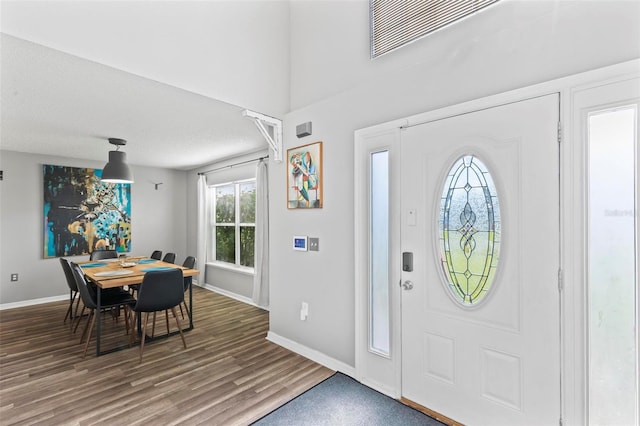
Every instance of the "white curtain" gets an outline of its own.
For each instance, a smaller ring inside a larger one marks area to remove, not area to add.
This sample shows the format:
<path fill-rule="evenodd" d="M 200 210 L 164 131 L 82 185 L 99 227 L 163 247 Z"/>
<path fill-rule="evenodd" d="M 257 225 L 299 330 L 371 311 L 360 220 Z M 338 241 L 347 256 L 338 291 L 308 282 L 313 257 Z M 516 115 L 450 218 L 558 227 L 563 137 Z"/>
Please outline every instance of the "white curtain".
<path fill-rule="evenodd" d="M 255 240 L 254 275 L 252 300 L 259 306 L 267 309 L 269 305 L 269 212 L 268 189 L 268 170 L 266 162 L 261 159 L 257 166 L 256 179 L 256 201 L 255 224 Z"/>
<path fill-rule="evenodd" d="M 198 179 L 197 192 L 197 245 L 196 250 L 197 264 L 196 266 L 200 273 L 197 278 L 198 285 L 204 286 L 206 282 L 206 275 L 205 277 L 207 254 L 207 237 L 209 233 L 208 224 L 208 215 L 209 205 L 208 194 L 209 194 L 206 176 L 201 174 Z"/>

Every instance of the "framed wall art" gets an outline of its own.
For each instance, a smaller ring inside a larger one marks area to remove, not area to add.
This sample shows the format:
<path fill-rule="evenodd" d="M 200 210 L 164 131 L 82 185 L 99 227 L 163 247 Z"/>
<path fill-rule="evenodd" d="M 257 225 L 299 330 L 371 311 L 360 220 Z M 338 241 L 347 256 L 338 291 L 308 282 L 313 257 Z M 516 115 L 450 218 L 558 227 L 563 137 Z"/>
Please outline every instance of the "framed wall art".
<path fill-rule="evenodd" d="M 43 165 L 44 199 L 44 258 L 80 255 L 85 255 L 95 250 L 106 249 L 114 249 L 120 252 L 129 252 L 131 248 L 131 191 L 130 184 L 119 184 L 103 183 L 100 179 L 102 170 L 51 165 Z"/>
<path fill-rule="evenodd" d="M 321 208 L 323 202 L 322 165 L 322 141 L 293 148 L 287 150 L 287 205 L 289 209 L 300 209 Z"/>

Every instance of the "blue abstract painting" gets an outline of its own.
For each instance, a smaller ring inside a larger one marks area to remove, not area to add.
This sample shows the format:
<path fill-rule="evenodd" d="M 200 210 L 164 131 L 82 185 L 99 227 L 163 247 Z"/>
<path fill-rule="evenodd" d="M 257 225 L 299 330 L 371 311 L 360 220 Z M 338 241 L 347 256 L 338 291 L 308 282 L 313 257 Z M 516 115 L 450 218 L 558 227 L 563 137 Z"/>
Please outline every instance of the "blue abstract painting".
<path fill-rule="evenodd" d="M 120 252 L 131 252 L 131 191 L 130 184 L 119 184 L 103 183 L 100 179 L 102 170 L 51 165 L 43 165 L 44 199 L 44 258 L 80 255 L 85 255 L 95 250 L 110 249 Z"/>

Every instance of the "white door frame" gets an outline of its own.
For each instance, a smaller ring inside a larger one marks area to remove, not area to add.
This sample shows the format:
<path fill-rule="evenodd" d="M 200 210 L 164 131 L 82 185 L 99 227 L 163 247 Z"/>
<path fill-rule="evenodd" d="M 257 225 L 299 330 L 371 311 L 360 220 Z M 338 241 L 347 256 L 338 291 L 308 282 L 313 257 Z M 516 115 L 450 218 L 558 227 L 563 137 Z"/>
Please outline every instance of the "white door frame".
<path fill-rule="evenodd" d="M 372 388 L 395 398 L 400 398 L 401 382 L 400 369 L 401 357 L 400 310 L 401 294 L 395 290 L 393 283 L 399 280 L 399 271 L 392 266 L 400 264 L 400 222 L 399 209 L 394 209 L 400 202 L 400 177 L 399 152 L 397 143 L 400 137 L 400 127 L 406 122 L 398 121 L 369 129 L 357 138 L 354 171 L 360 190 L 356 192 L 355 205 L 356 217 L 360 219 L 355 221 L 355 281 L 362 285 L 356 285 L 355 290 L 356 318 L 355 316 L 356 338 L 355 347 L 356 379 Z M 390 353 L 388 357 L 379 355 L 369 350 L 369 293 L 368 289 L 369 277 L 369 199 L 370 187 L 369 182 L 371 153 L 384 150 L 389 151 L 389 202 L 391 207 L 389 229 L 390 245 L 389 250 L 390 312 Z"/>
<path fill-rule="evenodd" d="M 585 174 L 584 149 L 578 135 L 574 135 L 574 129 L 573 94 L 577 91 L 611 82 L 640 77 L 640 59 L 627 62 L 594 70 L 500 94 L 455 105 L 362 129 L 355 131 L 354 166 L 355 187 L 365 187 L 368 180 L 366 163 L 369 153 L 367 143 L 371 138 L 386 132 L 387 142 L 392 150 L 401 142 L 397 129 L 404 125 L 415 125 L 555 92 L 560 92 L 560 113 L 562 125 L 562 142 L 560 147 L 560 262 L 562 272 L 561 315 L 561 406 L 564 425 L 582 425 L 586 420 L 586 333 L 584 279 L 586 270 L 584 212 Z M 366 361 L 371 355 L 367 349 L 368 329 L 367 315 L 368 303 L 368 231 L 362 219 L 368 217 L 368 203 L 366 191 L 362 191 L 355 201 L 355 276 L 355 294 L 356 378 L 390 396 L 398 399 L 402 394 L 400 340 L 392 338 L 391 343 L 392 356 L 388 360 L 391 376 L 380 379 L 372 369 L 372 364 Z M 390 294 L 397 299 L 400 292 L 399 282 L 401 277 L 400 262 L 391 262 L 395 268 L 390 274 Z M 391 336 L 400 336 L 400 303 L 391 303 Z M 392 255 L 399 256 L 399 246 L 389 248 Z M 393 225 L 390 230 L 399 232 L 399 226 Z M 399 218 L 399 211 L 391 216 Z"/>
<path fill-rule="evenodd" d="M 634 79 L 640 79 L 640 66 L 638 60 L 598 71 L 595 75 L 602 78 L 593 78 L 579 81 L 568 90 L 565 108 L 567 118 L 564 149 L 566 154 L 561 165 L 562 199 L 561 214 L 563 231 L 561 237 L 563 242 L 561 249 L 564 254 L 562 261 L 564 288 L 563 295 L 564 315 L 562 319 L 564 373 L 563 378 L 563 411 L 566 418 L 571 420 L 571 424 L 588 424 L 588 326 L 588 290 L 587 286 L 588 266 L 588 249 L 587 240 L 589 200 L 587 198 L 588 157 L 587 153 L 586 122 L 581 107 L 586 107 L 583 101 L 581 106 L 579 98 L 582 93 Z M 617 105 L 625 99 L 608 100 Z M 634 93 L 625 93 L 629 98 L 634 97 Z M 604 92 L 610 95 L 605 88 Z"/>

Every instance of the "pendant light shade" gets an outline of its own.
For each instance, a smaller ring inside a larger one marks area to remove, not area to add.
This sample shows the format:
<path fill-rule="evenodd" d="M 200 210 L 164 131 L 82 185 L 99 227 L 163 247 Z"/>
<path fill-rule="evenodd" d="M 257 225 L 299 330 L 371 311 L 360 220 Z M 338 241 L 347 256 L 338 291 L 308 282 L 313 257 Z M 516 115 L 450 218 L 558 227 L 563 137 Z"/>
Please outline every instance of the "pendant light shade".
<path fill-rule="evenodd" d="M 109 151 L 109 160 L 103 169 L 101 180 L 108 183 L 133 183 L 134 181 L 133 174 L 126 162 L 126 153 L 119 151 L 120 146 L 126 145 L 126 140 L 113 138 L 109 138 L 109 142 L 117 146 L 116 151 Z"/>

